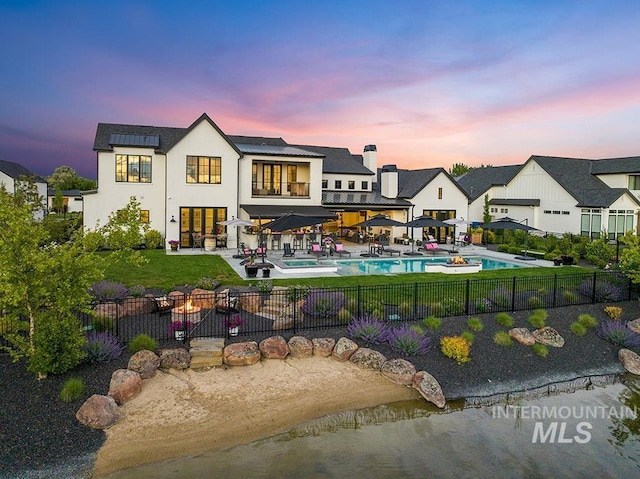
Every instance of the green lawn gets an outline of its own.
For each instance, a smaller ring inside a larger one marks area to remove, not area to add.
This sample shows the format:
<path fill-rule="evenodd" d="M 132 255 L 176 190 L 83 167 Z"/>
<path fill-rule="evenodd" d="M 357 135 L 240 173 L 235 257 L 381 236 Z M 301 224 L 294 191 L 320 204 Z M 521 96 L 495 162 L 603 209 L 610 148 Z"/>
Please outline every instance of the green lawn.
<path fill-rule="evenodd" d="M 239 276 L 219 255 L 176 255 L 166 254 L 164 250 L 144 250 L 140 252 L 149 261 L 138 268 L 129 264 L 111 264 L 106 270 L 106 279 L 122 282 L 127 286 L 140 284 L 148 288 L 160 288 L 168 292 L 178 285 L 196 284 L 199 278 L 206 277 L 215 279 L 225 285 L 248 285 L 253 283 Z M 565 268 L 550 267 L 546 268 L 530 268 L 484 271 L 467 275 L 448 275 L 440 273 L 419 273 L 396 275 L 375 275 L 273 280 L 274 285 L 288 286 L 298 284 L 306 284 L 317 287 L 329 287 L 336 286 L 345 287 L 361 285 L 381 285 L 434 282 L 457 282 L 466 278 L 477 279 L 548 276 L 554 274 L 569 276 L 578 273 L 592 272 L 593 270 L 579 267 Z"/>

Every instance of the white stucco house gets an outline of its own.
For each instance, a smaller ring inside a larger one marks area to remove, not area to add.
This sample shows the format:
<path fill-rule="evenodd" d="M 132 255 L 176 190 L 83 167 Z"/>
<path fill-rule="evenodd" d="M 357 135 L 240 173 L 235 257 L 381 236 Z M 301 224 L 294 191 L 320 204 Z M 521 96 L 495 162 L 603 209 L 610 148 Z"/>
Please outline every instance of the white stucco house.
<path fill-rule="evenodd" d="M 25 167 L 17 163 L 8 161 L 0 160 L 0 185 L 4 186 L 8 192 L 13 193 L 16 191 L 16 187 L 20 181 L 33 181 L 37 189 L 37 192 L 42 201 L 42 210 L 36 213 L 36 219 L 43 219 L 45 214 L 47 203 L 47 184 L 45 179 L 35 174 Z"/>

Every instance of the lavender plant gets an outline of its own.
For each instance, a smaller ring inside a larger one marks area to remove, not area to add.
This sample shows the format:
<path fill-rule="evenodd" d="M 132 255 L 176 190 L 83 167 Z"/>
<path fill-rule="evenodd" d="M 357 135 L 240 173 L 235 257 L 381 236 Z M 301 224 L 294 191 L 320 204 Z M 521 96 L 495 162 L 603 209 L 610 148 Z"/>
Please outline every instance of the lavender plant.
<path fill-rule="evenodd" d="M 385 342 L 394 350 L 399 353 L 406 356 L 413 355 L 418 355 L 427 353 L 431 346 L 431 338 L 423 335 L 407 326 L 401 326 L 399 327 L 389 329 Z"/>
<path fill-rule="evenodd" d="M 108 362 L 119 358 L 125 348 L 120 344 L 115 336 L 109 332 L 97 332 L 93 331 L 87 334 L 87 341 L 84 347 L 87 354 L 86 359 L 89 362 L 95 363 L 102 362 Z"/>
<path fill-rule="evenodd" d="M 336 316 L 339 311 L 345 306 L 345 298 L 343 292 L 316 290 L 312 290 L 307 297 L 301 309 L 306 314 L 313 317 L 322 318 L 328 318 Z"/>
<path fill-rule="evenodd" d="M 589 297 L 593 296 L 594 294 L 596 302 L 614 302 L 621 301 L 624 297 L 622 288 L 607 281 L 598 280 L 595 284 L 595 293 L 594 290 L 594 283 L 590 278 L 581 283 L 578 288 L 579 293 Z"/>
<path fill-rule="evenodd" d="M 625 348 L 636 348 L 640 347 L 640 336 L 627 327 L 626 323 L 613 320 L 601 321 L 597 328 L 597 332 L 598 336 L 618 346 Z"/>
<path fill-rule="evenodd" d="M 100 301 L 122 299 L 128 296 L 128 291 L 124 284 L 114 281 L 104 280 L 93 284 L 90 288 L 88 292 L 96 299 Z"/>
<path fill-rule="evenodd" d="M 380 344 L 386 340 L 388 332 L 388 325 L 376 317 L 368 314 L 365 314 L 352 320 L 347 328 L 347 335 L 352 339 L 361 341 L 366 346 L 368 346 Z"/>

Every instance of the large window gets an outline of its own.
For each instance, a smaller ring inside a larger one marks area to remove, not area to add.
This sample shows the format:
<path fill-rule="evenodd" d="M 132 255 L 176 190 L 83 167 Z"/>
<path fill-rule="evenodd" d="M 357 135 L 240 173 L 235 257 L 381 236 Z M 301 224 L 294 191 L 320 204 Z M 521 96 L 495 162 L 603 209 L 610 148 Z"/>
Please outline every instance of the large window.
<path fill-rule="evenodd" d="M 116 155 L 116 182 L 126 182 L 147 183 L 151 183 L 151 156 L 137 155 Z"/>
<path fill-rule="evenodd" d="M 614 239 L 623 235 L 628 231 L 633 231 L 634 212 L 631 210 L 610 210 L 609 212 L 607 233 L 608 239 Z"/>
<path fill-rule="evenodd" d="M 601 209 L 582 209 L 581 214 L 581 236 L 587 236 L 591 238 L 599 238 L 601 231 Z"/>
<path fill-rule="evenodd" d="M 629 184 L 628 186 L 629 190 L 640 190 L 640 175 L 630 175 L 629 178 Z"/>
<path fill-rule="evenodd" d="M 292 191 L 291 186 L 291 184 L 297 182 L 297 165 L 288 165 L 287 168 L 287 191 L 291 192 Z"/>
<path fill-rule="evenodd" d="M 187 183 L 221 184 L 221 157 L 187 156 L 186 173 Z"/>

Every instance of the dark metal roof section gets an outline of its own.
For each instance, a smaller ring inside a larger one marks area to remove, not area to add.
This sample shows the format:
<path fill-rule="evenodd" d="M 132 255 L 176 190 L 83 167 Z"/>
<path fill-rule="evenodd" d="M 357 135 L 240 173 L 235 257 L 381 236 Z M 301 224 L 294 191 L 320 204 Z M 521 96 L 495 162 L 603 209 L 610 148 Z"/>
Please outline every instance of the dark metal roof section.
<path fill-rule="evenodd" d="M 228 137 L 234 144 L 257 145 L 285 146 L 289 144 L 285 140 L 281 138 L 265 137 L 245 136 L 235 135 L 228 135 Z"/>
<path fill-rule="evenodd" d="M 324 155 L 323 168 L 323 173 L 336 174 L 341 174 L 364 175 L 371 176 L 375 174 L 372 172 L 354 157 L 347 148 L 327 147 L 307 145 L 293 145 L 297 147 Z"/>
<path fill-rule="evenodd" d="M 124 134 L 112 133 L 109 137 L 109 145 L 114 146 L 125 146 L 148 147 L 158 148 L 160 144 L 160 139 L 159 135 L 140 135 Z"/>
<path fill-rule="evenodd" d="M 489 201 L 489 205 L 520 206 L 540 206 L 540 199 L 508 199 L 494 198 Z"/>
<path fill-rule="evenodd" d="M 508 165 L 510 166 L 488 167 L 473 168 L 463 175 L 454 179 L 466 193 L 471 201 L 475 200 L 486 193 L 492 186 L 502 186 L 508 184 L 522 167 L 522 165 Z"/>
<path fill-rule="evenodd" d="M 323 158 L 323 155 L 315 152 L 289 145 L 281 146 L 277 145 L 251 144 L 242 144 L 238 143 L 236 145 L 243 154 L 268 155 L 273 156 L 291 156 L 300 157 Z"/>
<path fill-rule="evenodd" d="M 322 194 L 322 204 L 328 207 L 342 207 L 346 208 L 353 207 L 357 210 L 359 206 L 365 206 L 370 209 L 383 209 L 396 208 L 405 209 L 413 205 L 409 201 L 399 198 L 387 198 L 382 196 L 379 191 L 365 192 L 358 193 L 354 192 L 325 190 Z"/>
<path fill-rule="evenodd" d="M 241 204 L 240 207 L 246 211 L 252 219 L 262 218 L 264 219 L 277 218 L 287 213 L 293 213 L 301 215 L 322 217 L 325 218 L 335 218 L 334 213 L 321 206 L 280 205 L 261 205 Z"/>
<path fill-rule="evenodd" d="M 45 183 L 46 181 L 42 176 L 37 175 L 25 167 L 17 163 L 8 161 L 0 160 L 0 171 L 4 173 L 8 176 L 14 179 L 18 179 L 21 177 L 29 178 L 33 178 L 36 182 Z"/>

